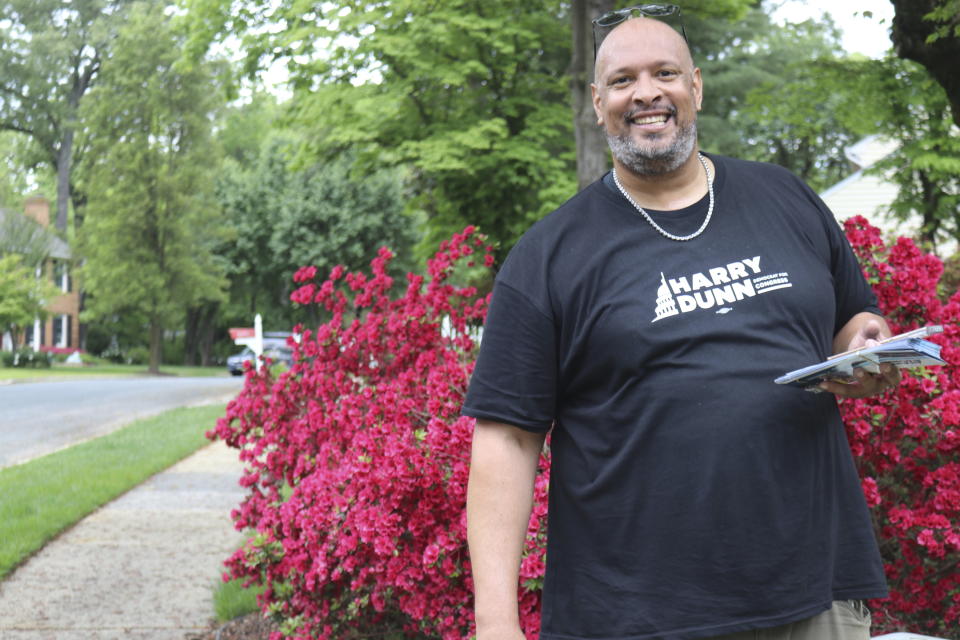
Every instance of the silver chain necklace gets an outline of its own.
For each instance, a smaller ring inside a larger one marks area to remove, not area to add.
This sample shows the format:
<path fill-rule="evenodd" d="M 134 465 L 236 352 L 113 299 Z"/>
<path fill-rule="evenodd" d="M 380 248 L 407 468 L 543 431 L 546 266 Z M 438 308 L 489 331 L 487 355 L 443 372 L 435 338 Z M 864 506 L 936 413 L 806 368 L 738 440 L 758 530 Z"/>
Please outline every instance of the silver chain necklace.
<path fill-rule="evenodd" d="M 710 170 L 702 154 L 698 152 L 698 158 L 704 169 L 706 174 L 709 199 L 709 207 L 705 218 L 700 228 L 688 236 L 678 236 L 668 232 L 655 223 L 651 216 L 633 199 L 621 184 L 618 178 L 616 169 L 613 169 L 613 178 L 616 185 L 622 194 L 635 208 L 650 225 L 665 238 L 676 241 L 688 241 L 693 239 L 700 235 L 707 227 L 711 219 L 714 208 L 715 201 Z"/>

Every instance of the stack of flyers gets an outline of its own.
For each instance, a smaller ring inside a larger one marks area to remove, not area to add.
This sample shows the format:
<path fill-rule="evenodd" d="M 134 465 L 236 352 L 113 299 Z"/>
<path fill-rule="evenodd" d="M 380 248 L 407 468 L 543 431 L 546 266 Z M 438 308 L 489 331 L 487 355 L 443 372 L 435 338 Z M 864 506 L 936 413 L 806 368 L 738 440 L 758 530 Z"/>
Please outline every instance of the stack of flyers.
<path fill-rule="evenodd" d="M 947 364 L 940 356 L 941 346 L 923 339 L 927 337 L 942 332 L 942 325 L 932 325 L 886 339 L 874 346 L 861 348 L 835 355 L 823 362 L 789 372 L 774 381 L 778 384 L 787 384 L 818 391 L 817 385 L 824 380 L 844 382 L 851 382 L 855 380 L 854 371 L 860 369 L 873 373 L 878 373 L 881 364 L 889 363 L 901 368 L 912 368 Z"/>

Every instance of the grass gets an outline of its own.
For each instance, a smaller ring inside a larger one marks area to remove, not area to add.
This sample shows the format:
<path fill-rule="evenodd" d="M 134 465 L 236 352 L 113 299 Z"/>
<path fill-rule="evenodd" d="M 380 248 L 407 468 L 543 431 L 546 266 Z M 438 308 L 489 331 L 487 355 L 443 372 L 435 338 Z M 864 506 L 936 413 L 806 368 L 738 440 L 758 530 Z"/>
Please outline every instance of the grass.
<path fill-rule="evenodd" d="M 143 365 L 99 364 L 84 366 L 75 366 L 59 364 L 54 364 L 51 368 L 43 369 L 8 368 L 0 367 L 0 381 L 7 380 L 34 380 L 38 379 L 55 380 L 75 378 L 122 377 L 148 375 L 147 367 Z M 229 375 L 225 367 L 173 366 L 161 366 L 161 375 L 170 375 L 182 377 L 212 377 Z"/>
<path fill-rule="evenodd" d="M 136 422 L 112 433 L 19 465 L 0 470 L 0 579 L 5 576 L 55 536 L 101 506 L 192 453 L 208 442 L 203 435 L 225 411 L 224 405 L 210 405 L 174 410 Z"/>
<path fill-rule="evenodd" d="M 227 622 L 241 616 L 260 611 L 255 598 L 265 590 L 264 586 L 253 586 L 246 588 L 242 587 L 243 580 L 235 580 L 219 583 L 214 592 L 214 608 L 216 617 L 219 622 Z"/>

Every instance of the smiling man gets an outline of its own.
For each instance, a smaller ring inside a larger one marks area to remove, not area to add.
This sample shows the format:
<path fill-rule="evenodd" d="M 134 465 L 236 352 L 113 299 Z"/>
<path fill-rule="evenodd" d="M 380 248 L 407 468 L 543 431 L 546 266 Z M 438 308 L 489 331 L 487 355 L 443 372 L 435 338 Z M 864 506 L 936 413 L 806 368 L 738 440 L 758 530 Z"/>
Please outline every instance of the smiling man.
<path fill-rule="evenodd" d="M 598 53 L 593 90 L 594 102 L 600 125 L 606 125 L 606 133 L 614 158 L 632 173 L 641 176 L 661 176 L 675 171 L 691 160 L 697 145 L 696 112 L 700 110 L 702 99 L 702 84 L 699 70 L 694 67 L 688 48 L 675 30 L 654 27 L 664 25 L 651 19 L 625 22 L 605 43 Z M 645 39 L 650 46 L 639 49 L 632 44 L 638 36 Z"/>
<path fill-rule="evenodd" d="M 644 5 L 600 18 L 615 25 L 598 50 L 593 91 L 595 111 L 611 147 L 614 169 L 531 228 L 511 251 L 496 280 L 480 353 L 463 411 L 476 419 L 468 496 L 468 523 L 478 640 L 519 640 L 517 581 L 539 453 L 549 432 L 551 461 L 547 561 L 542 610 L 541 640 L 680 640 L 702 638 L 786 640 L 868 640 L 869 614 L 863 600 L 885 596 L 886 585 L 873 530 L 833 394 L 856 397 L 878 394 L 899 384 L 898 370 L 888 367 L 851 385 L 825 384 L 818 395 L 772 383 L 782 373 L 890 334 L 834 216 L 805 184 L 779 167 L 699 152 L 696 123 L 705 88 L 683 37 L 663 22 L 634 15 L 669 14 L 672 6 Z"/>

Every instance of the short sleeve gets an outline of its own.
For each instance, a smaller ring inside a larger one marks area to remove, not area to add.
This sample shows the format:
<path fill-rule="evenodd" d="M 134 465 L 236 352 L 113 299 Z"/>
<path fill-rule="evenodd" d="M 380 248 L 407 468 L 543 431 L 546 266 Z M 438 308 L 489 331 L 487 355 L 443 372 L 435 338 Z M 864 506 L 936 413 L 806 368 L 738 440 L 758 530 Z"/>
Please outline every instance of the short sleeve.
<path fill-rule="evenodd" d="M 831 246 L 831 269 L 834 281 L 834 288 L 837 313 L 834 334 L 835 336 L 852 317 L 858 313 L 865 311 L 881 315 L 876 296 L 865 279 L 860 265 L 849 243 L 840 226 L 824 204 L 823 208 L 827 213 L 827 223 Z"/>
<path fill-rule="evenodd" d="M 468 416 L 510 424 L 529 431 L 546 432 L 552 425 L 555 417 L 557 373 L 556 328 L 552 317 L 546 312 L 536 307 L 526 296 L 508 284 L 498 280 L 495 286 L 483 333 L 478 359 L 469 386 L 462 413 Z"/>

